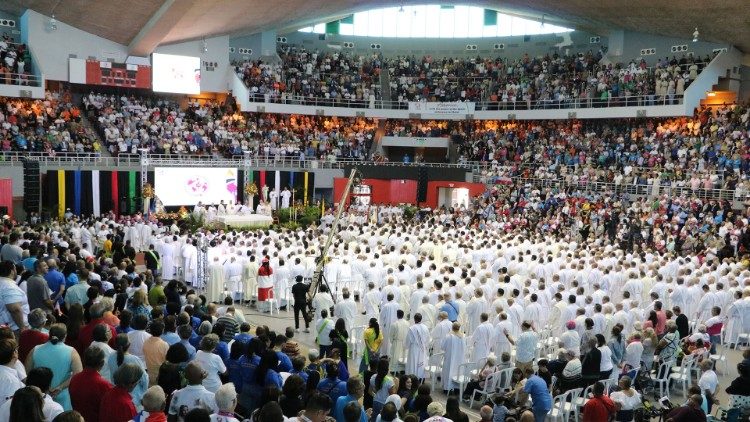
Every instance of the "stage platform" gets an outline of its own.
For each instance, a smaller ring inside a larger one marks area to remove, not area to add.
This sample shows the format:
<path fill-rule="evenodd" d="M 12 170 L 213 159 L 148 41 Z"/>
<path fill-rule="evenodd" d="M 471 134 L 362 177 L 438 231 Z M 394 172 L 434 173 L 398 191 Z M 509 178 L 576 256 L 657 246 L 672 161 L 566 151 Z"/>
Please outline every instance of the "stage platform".
<path fill-rule="evenodd" d="M 264 215 L 256 214 L 242 215 L 236 214 L 234 215 L 222 215 L 214 217 L 214 221 L 221 223 L 228 227 L 240 229 L 269 228 L 273 221 L 272 217 Z"/>

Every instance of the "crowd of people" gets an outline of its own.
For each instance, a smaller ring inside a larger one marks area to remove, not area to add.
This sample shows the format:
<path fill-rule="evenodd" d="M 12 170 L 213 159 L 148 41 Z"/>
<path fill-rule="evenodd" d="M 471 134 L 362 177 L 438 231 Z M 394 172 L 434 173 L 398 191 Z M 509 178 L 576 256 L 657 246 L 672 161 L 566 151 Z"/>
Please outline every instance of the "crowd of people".
<path fill-rule="evenodd" d="M 481 394 L 490 376 L 503 378 L 501 386 L 481 402 L 480 415 L 485 421 L 544 420 L 565 393 L 590 386 L 593 396 L 583 408 L 584 421 L 604 421 L 611 414 L 624 421 L 638 408 L 645 383 L 634 371 L 655 369 L 654 380 L 666 376 L 669 367 L 694 365 L 698 376 L 688 402 L 674 411 L 674 421 L 700 420 L 727 395 L 730 409 L 749 410 L 750 354 L 737 366 L 738 376 L 727 388 L 719 387 L 711 356 L 741 341 L 740 334 L 750 332 L 750 236 L 745 213 L 735 213 L 727 203 L 631 202 L 619 196 L 558 192 L 513 184 L 495 186 L 467 206 L 443 207 L 411 219 L 399 207 L 352 208 L 345 213 L 323 269 L 326 281 L 307 308 L 306 298 L 317 257 L 335 218 L 329 213 L 308 229 L 232 232 L 202 230 L 193 234 L 136 217 L 78 218 L 32 226 L 5 221 L 0 250 L 0 305 L 2 377 L 1 394 L 12 420 L 42 421 L 78 412 L 86 420 L 209 420 L 233 421 L 235 413 L 261 421 L 324 421 L 329 413 L 338 421 L 467 421 L 458 403 Z M 264 312 L 269 299 L 294 310 L 295 326 L 278 332 L 245 318 L 246 305 Z M 197 274 L 198 241 L 207 237 L 208 277 Z M 295 338 L 303 327 L 314 338 L 315 348 L 306 352 Z M 448 393 L 447 402 L 431 393 L 436 388 Z M 138 252 L 142 250 L 145 268 L 135 265 Z"/>
<path fill-rule="evenodd" d="M 0 97 L 0 151 L 42 152 L 51 155 L 61 153 L 98 153 L 102 148 L 93 132 L 81 123 L 81 111 L 73 102 L 69 94 L 48 91 L 44 100 L 35 100 L 6 97 Z"/>
<path fill-rule="evenodd" d="M 0 84 L 29 85 L 32 78 L 30 73 L 31 65 L 31 56 L 29 51 L 25 44 L 15 42 L 15 40 L 6 33 L 0 39 Z"/>
<path fill-rule="evenodd" d="M 210 101 L 203 103 L 192 101 L 183 109 L 178 104 L 161 99 L 140 98 L 92 93 L 84 97 L 84 107 L 95 114 L 101 136 L 107 148 L 113 155 L 125 153 L 138 153 L 139 148 L 148 148 L 150 153 L 173 155 L 242 156 L 247 152 L 253 156 L 277 159 L 289 158 L 334 160 L 338 158 L 365 159 L 373 140 L 376 126 L 373 120 L 362 118 L 353 118 L 253 113 L 245 114 L 237 112 L 235 104 Z"/>
<path fill-rule="evenodd" d="M 244 61 L 234 64 L 235 69 L 250 90 L 251 98 L 257 101 L 283 102 L 296 99 L 315 99 L 327 101 L 331 105 L 369 104 L 370 101 L 380 97 L 380 82 L 379 77 L 382 61 L 380 54 L 357 55 L 341 51 L 309 51 L 303 47 L 292 45 L 279 52 L 281 63 L 268 63 L 261 60 Z"/>
<path fill-rule="evenodd" d="M 624 63 L 604 62 L 604 50 L 562 55 L 555 53 L 535 57 L 525 54 L 517 59 L 480 57 L 463 58 L 400 56 L 388 58 L 375 53 L 368 56 L 359 56 L 340 51 L 309 51 L 300 45 L 283 46 L 279 52 L 280 62 L 275 63 L 258 60 L 235 63 L 235 71 L 244 79 L 254 101 L 289 101 L 294 97 L 319 101 L 329 101 L 331 105 L 345 104 L 349 101 L 356 101 L 358 106 L 367 106 L 370 100 L 382 99 L 379 75 L 382 68 L 389 73 L 389 98 L 402 106 L 411 101 L 455 101 L 488 102 L 488 109 L 521 108 L 542 108 L 567 104 L 583 107 L 599 106 L 611 102 L 615 105 L 651 105 L 676 103 L 710 59 L 691 56 L 664 58 L 650 66 L 643 58 Z"/>

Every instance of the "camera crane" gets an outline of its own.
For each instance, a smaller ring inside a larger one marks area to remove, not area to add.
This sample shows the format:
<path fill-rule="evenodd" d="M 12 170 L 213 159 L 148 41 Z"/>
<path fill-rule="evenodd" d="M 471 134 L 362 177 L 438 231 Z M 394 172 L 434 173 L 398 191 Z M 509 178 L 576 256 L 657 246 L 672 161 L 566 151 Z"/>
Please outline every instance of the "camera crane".
<path fill-rule="evenodd" d="M 307 297 L 308 304 L 310 306 L 322 282 L 330 289 L 323 273 L 323 268 L 325 264 L 329 248 L 333 239 L 339 231 L 339 223 L 342 212 L 350 193 L 352 186 L 359 181 L 358 172 L 356 169 L 352 169 L 344 191 L 338 205 L 334 221 L 325 244 L 321 251 L 320 255 L 317 260 L 317 264 L 313 276 L 312 281 L 308 290 Z M 336 296 L 332 295 L 334 302 Z"/>

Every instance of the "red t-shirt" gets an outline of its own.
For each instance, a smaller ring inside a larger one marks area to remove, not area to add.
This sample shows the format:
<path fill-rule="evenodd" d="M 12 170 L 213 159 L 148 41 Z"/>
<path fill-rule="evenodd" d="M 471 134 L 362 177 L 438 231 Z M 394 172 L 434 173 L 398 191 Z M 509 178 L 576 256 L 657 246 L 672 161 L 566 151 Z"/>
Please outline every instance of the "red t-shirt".
<path fill-rule="evenodd" d="M 99 422 L 129 422 L 137 413 L 129 392 L 122 388 L 118 387 L 114 387 L 104 395 L 101 401 Z"/>
<path fill-rule="evenodd" d="M 72 407 L 82 415 L 86 421 L 99 421 L 99 414 L 102 400 L 106 393 L 113 389 L 112 384 L 102 377 L 98 372 L 91 368 L 84 368 L 81 372 L 75 375 L 71 379 L 69 389 Z"/>
<path fill-rule="evenodd" d="M 609 416 L 615 412 L 616 408 L 612 400 L 607 396 L 602 396 L 593 398 L 587 401 L 583 408 L 583 422 L 606 422 L 609 420 Z"/>
<path fill-rule="evenodd" d="M 21 332 L 19 340 L 19 362 L 25 362 L 28 355 L 35 346 L 42 344 L 48 341 L 48 334 L 42 332 L 37 330 L 28 329 Z"/>
<path fill-rule="evenodd" d="M 110 346 L 114 346 L 114 341 L 117 335 L 116 329 L 110 325 L 102 318 L 91 321 L 80 329 L 78 338 L 78 342 L 82 350 L 87 349 L 93 341 L 93 331 L 96 326 L 100 324 L 108 325 L 110 330 L 110 334 L 111 334 L 109 342 L 108 342 Z"/>

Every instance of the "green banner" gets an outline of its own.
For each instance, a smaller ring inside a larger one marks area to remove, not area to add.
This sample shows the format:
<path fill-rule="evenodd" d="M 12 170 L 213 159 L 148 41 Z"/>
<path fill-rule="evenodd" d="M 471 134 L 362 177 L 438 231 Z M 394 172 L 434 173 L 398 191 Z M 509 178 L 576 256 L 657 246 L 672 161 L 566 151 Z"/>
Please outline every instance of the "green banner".
<path fill-rule="evenodd" d="M 128 207 L 128 213 L 132 215 L 135 213 L 136 199 L 136 171 L 129 171 L 129 176 Z"/>

